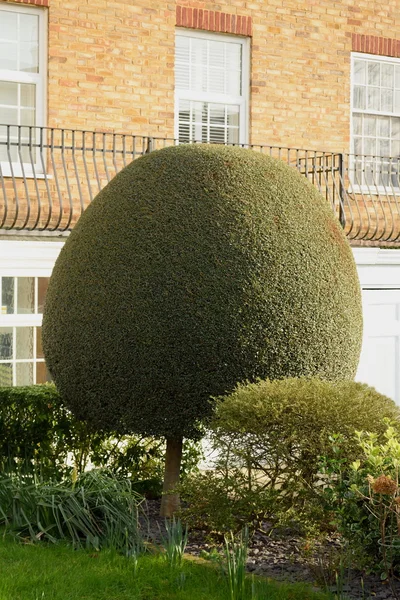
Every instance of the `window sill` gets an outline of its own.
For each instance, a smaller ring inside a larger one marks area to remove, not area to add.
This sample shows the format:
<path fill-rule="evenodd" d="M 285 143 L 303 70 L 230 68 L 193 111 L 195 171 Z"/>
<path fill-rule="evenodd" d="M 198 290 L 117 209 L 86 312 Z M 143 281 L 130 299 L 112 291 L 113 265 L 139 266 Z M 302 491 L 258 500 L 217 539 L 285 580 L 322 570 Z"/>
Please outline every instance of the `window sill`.
<path fill-rule="evenodd" d="M 373 186 L 375 185 L 367 186 L 352 185 L 347 188 L 347 193 L 350 194 L 362 195 L 375 196 L 400 196 L 400 188 L 393 188 L 389 189 L 382 186 Z"/>
<path fill-rule="evenodd" d="M 24 170 L 24 172 L 19 168 L 10 169 L 8 163 L 5 167 L 1 166 L 1 176 L 5 178 L 20 179 L 53 179 L 53 175 L 47 174 L 41 172 L 29 170 Z"/>

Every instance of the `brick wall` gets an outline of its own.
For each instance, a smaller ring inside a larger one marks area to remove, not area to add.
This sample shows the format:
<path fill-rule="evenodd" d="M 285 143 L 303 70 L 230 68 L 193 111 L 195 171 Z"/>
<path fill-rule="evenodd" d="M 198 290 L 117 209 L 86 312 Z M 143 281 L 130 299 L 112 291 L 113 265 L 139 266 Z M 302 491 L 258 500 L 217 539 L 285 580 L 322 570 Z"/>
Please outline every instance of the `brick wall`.
<path fill-rule="evenodd" d="M 303 0 L 226 0 L 220 3 L 191 0 L 168 1 L 156 0 L 49 0 L 49 48 L 48 121 L 50 125 L 92 128 L 164 135 L 173 135 L 174 83 L 174 33 L 177 5 L 203 12 L 221 12 L 241 19 L 251 17 L 252 26 L 251 65 L 251 141 L 334 150 L 347 150 L 349 141 L 350 57 L 353 33 L 391 39 L 399 29 L 400 19 L 399 0 L 354 1 L 311 0 L 305 4 Z M 30 0 L 37 4 L 48 0 Z"/>
<path fill-rule="evenodd" d="M 395 32 L 400 31 L 400 0 L 308 0 L 225 0 L 221 2 L 185 0 L 28 0 L 32 4 L 48 6 L 49 20 L 48 97 L 48 122 L 50 126 L 123 132 L 159 136 L 174 136 L 174 34 L 176 25 L 237 34 L 247 34 L 251 39 L 250 142 L 345 152 L 349 151 L 350 91 L 350 55 L 352 50 L 382 53 L 399 57 L 400 45 L 394 42 Z"/>

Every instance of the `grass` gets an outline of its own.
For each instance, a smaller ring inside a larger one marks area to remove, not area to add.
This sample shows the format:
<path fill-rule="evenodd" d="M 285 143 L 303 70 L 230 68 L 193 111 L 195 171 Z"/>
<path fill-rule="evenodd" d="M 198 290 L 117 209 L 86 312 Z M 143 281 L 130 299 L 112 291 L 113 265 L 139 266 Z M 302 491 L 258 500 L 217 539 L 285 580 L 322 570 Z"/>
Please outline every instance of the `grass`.
<path fill-rule="evenodd" d="M 76 550 L 60 544 L 52 545 L 42 543 L 33 545 L 17 543 L 10 536 L 4 536 L 0 541 L 0 600 L 228 600 L 229 596 L 228 584 L 214 567 L 195 561 L 184 560 L 181 569 L 171 569 L 162 556 L 147 554 L 139 557 L 136 574 L 131 559 L 110 550 L 105 550 L 98 552 L 80 549 Z M 266 581 L 256 583 L 256 596 L 251 594 L 252 580 L 247 581 L 248 600 L 327 600 L 327 596 L 321 593 L 316 593 L 303 584 L 289 585 L 279 584 Z"/>

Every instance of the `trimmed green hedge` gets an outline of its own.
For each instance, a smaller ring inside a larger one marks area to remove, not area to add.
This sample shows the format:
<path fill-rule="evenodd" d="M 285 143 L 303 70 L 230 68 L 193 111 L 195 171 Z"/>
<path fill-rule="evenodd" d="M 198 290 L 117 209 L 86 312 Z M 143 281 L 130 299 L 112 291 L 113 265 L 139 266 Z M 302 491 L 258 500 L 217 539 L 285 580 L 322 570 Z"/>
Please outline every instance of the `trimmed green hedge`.
<path fill-rule="evenodd" d="M 66 466 L 68 452 L 74 439 L 76 446 L 80 442 L 79 438 L 85 435 L 81 424 L 76 423 L 71 414 L 63 405 L 59 394 L 54 385 L 47 384 L 25 387 L 0 387 L 0 472 L 4 473 L 22 471 L 34 469 L 36 473 L 48 478 L 59 478 L 68 470 Z"/>
<path fill-rule="evenodd" d="M 77 416 L 96 426 L 170 437 L 196 436 L 198 422 L 210 412 L 209 397 L 232 391 L 238 381 L 305 375 L 337 380 L 354 377 L 361 347 L 362 319 L 360 290 L 353 255 L 343 233 L 326 200 L 296 169 L 262 154 L 238 148 L 208 145 L 182 145 L 151 153 L 131 163 L 108 184 L 87 209 L 65 243 L 54 269 L 47 296 L 43 325 L 43 343 L 48 366 L 64 400 Z"/>

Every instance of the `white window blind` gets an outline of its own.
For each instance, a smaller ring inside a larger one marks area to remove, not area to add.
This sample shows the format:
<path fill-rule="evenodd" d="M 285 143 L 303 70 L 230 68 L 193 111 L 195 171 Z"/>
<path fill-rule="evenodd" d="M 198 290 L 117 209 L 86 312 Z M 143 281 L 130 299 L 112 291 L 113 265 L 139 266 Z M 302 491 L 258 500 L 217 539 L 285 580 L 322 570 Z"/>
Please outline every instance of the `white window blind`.
<path fill-rule="evenodd" d="M 400 61 L 386 57 L 380 57 L 354 54 L 352 58 L 352 152 L 355 156 L 355 176 L 356 182 L 363 186 L 370 186 L 390 188 L 399 188 L 400 130 Z"/>
<path fill-rule="evenodd" d="M 185 31 L 176 34 L 175 72 L 176 136 L 180 142 L 198 141 L 216 143 L 246 143 L 247 101 L 248 90 L 247 47 L 247 39 Z"/>

